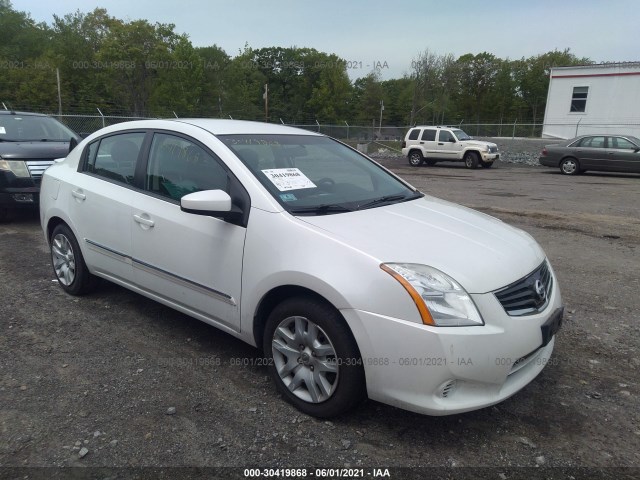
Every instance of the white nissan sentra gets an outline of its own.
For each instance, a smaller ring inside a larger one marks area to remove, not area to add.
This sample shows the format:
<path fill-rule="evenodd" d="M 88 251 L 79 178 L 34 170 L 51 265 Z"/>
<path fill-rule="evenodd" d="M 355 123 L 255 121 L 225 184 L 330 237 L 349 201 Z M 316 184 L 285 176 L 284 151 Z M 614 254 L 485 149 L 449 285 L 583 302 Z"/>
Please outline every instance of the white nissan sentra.
<path fill-rule="evenodd" d="M 543 251 L 530 235 L 484 214 L 424 194 L 357 151 L 329 137 L 280 125 L 211 119 L 176 119 L 127 122 L 105 128 L 84 139 L 69 155 L 46 170 L 41 186 L 41 221 L 59 284 L 72 296 L 89 292 L 101 277 L 203 321 L 264 350 L 264 361 L 280 393 L 303 412 L 323 418 L 340 414 L 368 398 L 424 414 L 441 415 L 470 411 L 497 403 L 519 391 L 539 374 L 551 355 L 563 310 L 557 279 Z"/>

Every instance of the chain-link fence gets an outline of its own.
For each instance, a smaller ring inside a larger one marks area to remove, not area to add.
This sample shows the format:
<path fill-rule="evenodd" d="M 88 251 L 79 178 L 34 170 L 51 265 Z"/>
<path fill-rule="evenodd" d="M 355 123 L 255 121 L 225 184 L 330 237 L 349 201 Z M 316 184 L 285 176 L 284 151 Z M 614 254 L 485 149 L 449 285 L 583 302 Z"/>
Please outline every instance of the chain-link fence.
<path fill-rule="evenodd" d="M 77 133 L 83 136 L 85 136 L 107 126 L 128 121 L 144 119 L 149 117 L 112 116 L 90 115 L 54 115 L 57 119 Z"/>
<path fill-rule="evenodd" d="M 543 137 L 563 139 L 591 133 L 616 134 L 622 134 L 640 137 L 640 123 L 615 124 L 578 122 L 574 123 L 520 123 L 516 121 L 510 123 L 444 123 L 443 125 L 459 127 L 471 136 L 480 137 L 539 138 Z M 410 126 L 381 126 L 372 124 L 368 126 L 358 125 L 351 125 L 346 122 L 342 124 L 322 124 L 316 121 L 315 123 L 299 124 L 289 124 L 281 122 L 286 125 L 324 134 L 332 137 L 351 142 L 394 141 L 402 141 Z M 54 115 L 64 124 L 83 136 L 94 132 L 106 126 L 128 121 L 149 118 L 148 117 L 86 115 Z"/>

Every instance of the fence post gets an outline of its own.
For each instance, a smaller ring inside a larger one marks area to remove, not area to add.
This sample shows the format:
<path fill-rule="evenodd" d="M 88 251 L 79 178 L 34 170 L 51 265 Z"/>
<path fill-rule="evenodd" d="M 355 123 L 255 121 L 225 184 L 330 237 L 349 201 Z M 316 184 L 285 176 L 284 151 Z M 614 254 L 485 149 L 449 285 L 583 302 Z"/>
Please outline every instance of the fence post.
<path fill-rule="evenodd" d="M 516 138 L 515 137 L 515 133 L 517 121 L 517 118 L 514 122 L 512 134 L 512 139 Z"/>
<path fill-rule="evenodd" d="M 347 128 L 347 140 L 349 140 L 349 124 L 345 121 L 343 122 L 346 124 Z"/>
<path fill-rule="evenodd" d="M 102 128 L 106 127 L 105 126 L 105 118 L 103 114 L 100 110 L 99 108 L 96 108 L 102 118 Z"/>
<path fill-rule="evenodd" d="M 317 119 L 315 121 L 318 127 L 318 133 L 320 133 L 320 125 Z"/>

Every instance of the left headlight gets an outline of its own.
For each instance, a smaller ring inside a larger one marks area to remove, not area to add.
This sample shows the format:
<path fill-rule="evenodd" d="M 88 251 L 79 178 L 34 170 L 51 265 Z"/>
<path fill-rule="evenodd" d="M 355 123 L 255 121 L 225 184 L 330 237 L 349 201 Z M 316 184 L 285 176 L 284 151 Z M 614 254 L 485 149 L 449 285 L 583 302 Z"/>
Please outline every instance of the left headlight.
<path fill-rule="evenodd" d="M 23 177 L 21 178 L 29 177 L 30 175 L 29 171 L 24 161 L 18 160 L 6 160 L 0 159 L 0 170 L 9 171 L 13 173 L 17 177 Z"/>
<path fill-rule="evenodd" d="M 435 326 L 475 326 L 484 324 L 481 316 L 471 298 L 461 285 L 449 276 L 439 270 L 429 266 L 417 264 L 395 263 L 380 264 L 381 269 L 393 276 L 407 291 L 416 304 L 424 324 Z"/>

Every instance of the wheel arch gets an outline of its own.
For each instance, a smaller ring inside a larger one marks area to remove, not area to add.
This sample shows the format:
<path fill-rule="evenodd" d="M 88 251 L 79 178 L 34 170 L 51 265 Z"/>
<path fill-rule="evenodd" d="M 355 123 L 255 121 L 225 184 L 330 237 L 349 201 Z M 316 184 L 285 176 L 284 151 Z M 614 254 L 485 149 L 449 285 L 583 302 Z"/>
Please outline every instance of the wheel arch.
<path fill-rule="evenodd" d="M 273 288 L 264 294 L 260 300 L 254 314 L 253 325 L 253 335 L 256 346 L 260 349 L 262 348 L 264 331 L 267 319 L 275 307 L 287 298 L 298 297 L 306 297 L 313 298 L 326 304 L 333 308 L 340 316 L 349 330 L 349 326 L 337 307 L 324 296 L 309 288 L 298 285 L 289 284 L 287 285 L 281 285 Z"/>
<path fill-rule="evenodd" d="M 66 225 L 73 231 L 72 227 L 63 219 L 57 216 L 52 216 L 48 221 L 46 228 L 46 238 L 48 243 L 49 243 L 54 229 L 59 225 L 62 224 Z M 75 236 L 75 231 L 74 234 Z"/>

